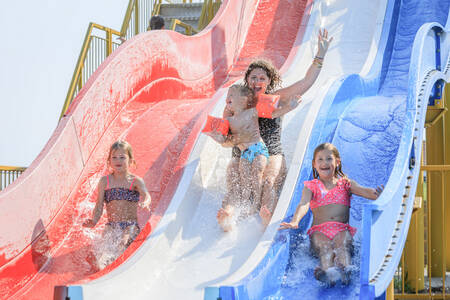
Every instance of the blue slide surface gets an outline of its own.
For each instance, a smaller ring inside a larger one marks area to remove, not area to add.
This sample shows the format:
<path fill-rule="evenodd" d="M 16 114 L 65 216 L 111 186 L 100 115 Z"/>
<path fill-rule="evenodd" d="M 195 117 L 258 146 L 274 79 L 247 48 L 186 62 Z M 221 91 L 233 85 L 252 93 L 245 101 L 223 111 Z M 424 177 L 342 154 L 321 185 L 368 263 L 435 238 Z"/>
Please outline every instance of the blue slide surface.
<path fill-rule="evenodd" d="M 384 294 L 398 265 L 408 230 L 419 171 L 424 122 L 427 105 L 432 103 L 444 83 L 449 81 L 449 55 L 450 41 L 447 22 L 450 4 L 450 0 L 391 0 L 388 4 L 377 56 L 369 74 L 363 78 L 357 74 L 349 75 L 333 84 L 323 102 L 313 128 L 294 194 L 285 219 L 290 220 L 300 199 L 304 181 L 312 178 L 311 162 L 314 149 L 319 143 L 330 142 L 336 145 L 341 153 L 343 172 L 363 186 L 374 187 L 383 184 L 386 190 L 375 202 L 353 196 L 352 201 L 350 224 L 359 230 L 354 239 L 355 250 L 353 263 L 357 268 L 349 286 L 338 285 L 333 288 L 327 288 L 314 279 L 313 271 L 318 262 L 309 255 L 309 241 L 306 234 L 312 220 L 311 212 L 301 221 L 299 230 L 279 231 L 267 255 L 249 276 L 232 286 L 223 286 L 219 288 L 220 299 L 384 299 Z"/>

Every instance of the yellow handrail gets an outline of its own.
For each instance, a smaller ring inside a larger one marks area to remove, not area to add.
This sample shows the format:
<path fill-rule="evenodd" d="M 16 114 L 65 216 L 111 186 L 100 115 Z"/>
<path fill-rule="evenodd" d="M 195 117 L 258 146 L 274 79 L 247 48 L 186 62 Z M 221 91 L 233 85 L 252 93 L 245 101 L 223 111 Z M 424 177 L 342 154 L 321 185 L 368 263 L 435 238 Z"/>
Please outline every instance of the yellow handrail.
<path fill-rule="evenodd" d="M 190 25 L 185 23 L 178 19 L 172 19 L 172 23 L 171 30 L 175 30 L 177 26 L 183 27 L 185 30 L 186 35 L 192 35 L 194 32 L 195 34 L 199 32 L 195 28 Z"/>
<path fill-rule="evenodd" d="M 10 184 L 20 176 L 26 169 L 25 167 L 9 166 L 0 166 L 0 191 L 3 190 L 6 186 Z"/>
<path fill-rule="evenodd" d="M 147 27 L 141 22 L 143 14 L 146 23 L 150 20 L 151 12 L 152 0 L 129 0 L 129 2 L 120 31 L 115 30 L 95 23 L 90 23 L 86 32 L 85 37 L 77 62 L 60 116 L 62 118 L 78 92 L 104 59 L 112 53 L 120 44 L 114 41 L 113 38 L 120 38 L 127 39 L 144 31 Z M 94 29 L 105 35 L 105 38 L 100 37 L 93 33 Z M 147 11 L 140 12 L 140 6 L 150 9 Z M 93 52 L 91 57 L 89 57 L 89 52 Z"/>
<path fill-rule="evenodd" d="M 218 10 L 221 4 L 221 0 L 205 0 L 202 9 L 200 17 L 198 24 L 198 29 L 199 31 L 205 28 L 211 21 L 214 17 Z"/>
<path fill-rule="evenodd" d="M 0 165 L 0 171 L 22 171 L 22 172 L 26 170 L 26 167 L 10 166 L 6 166 Z"/>
<path fill-rule="evenodd" d="M 85 37 L 77 62 L 60 116 L 62 118 L 73 100 L 89 78 L 106 57 L 110 55 L 120 44 L 112 40 L 115 38 L 123 39 L 128 39 L 148 29 L 147 25 L 152 15 L 159 14 L 163 0 L 129 0 L 128 5 L 120 31 L 119 31 L 91 22 L 88 27 Z M 198 30 L 191 26 L 180 21 L 174 21 L 173 26 L 181 26 L 185 29 L 187 34 L 198 33 L 199 29 L 203 29 L 213 18 L 222 1 L 204 0 L 202 8 L 202 14 L 199 21 Z M 94 30 L 98 31 L 105 35 L 104 39 L 94 34 Z M 171 3 L 175 3 L 175 1 L 164 0 L 164 2 Z M 183 0 L 187 4 L 188 0 Z M 189 0 L 190 4 L 194 1 Z"/>
<path fill-rule="evenodd" d="M 91 22 L 88 27 L 83 44 L 72 78 L 66 98 L 62 110 L 60 117 L 61 118 L 63 117 L 74 97 L 78 86 L 78 92 L 84 83 L 88 78 L 82 78 L 82 72 L 85 65 L 86 59 L 92 40 L 94 36 L 92 32 L 94 28 L 104 32 L 106 36 L 105 43 L 106 41 L 106 50 L 105 57 L 109 56 L 112 52 L 113 44 L 112 35 L 121 36 L 121 33 L 111 28 L 94 23 Z"/>

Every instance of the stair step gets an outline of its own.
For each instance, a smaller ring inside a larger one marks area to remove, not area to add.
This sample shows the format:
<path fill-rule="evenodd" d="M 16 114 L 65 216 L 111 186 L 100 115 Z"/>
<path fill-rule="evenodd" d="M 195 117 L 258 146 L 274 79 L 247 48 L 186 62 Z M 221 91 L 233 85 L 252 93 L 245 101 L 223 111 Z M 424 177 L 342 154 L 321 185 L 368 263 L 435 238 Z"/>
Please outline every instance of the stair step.
<path fill-rule="evenodd" d="M 178 4 L 163 4 L 161 5 L 160 14 L 162 16 L 189 16 L 193 17 L 194 16 L 198 17 L 201 15 L 202 7 L 203 3 L 182 3 Z"/>
<path fill-rule="evenodd" d="M 200 9 L 203 5 L 203 3 L 199 3 L 201 2 L 197 3 L 169 3 L 161 4 L 161 8 L 164 7 L 171 8 L 175 7 L 188 8 L 196 8 L 200 7 Z"/>
<path fill-rule="evenodd" d="M 191 16 L 163 16 L 164 20 L 167 21 L 171 21 L 172 19 L 176 19 L 180 20 L 184 22 L 185 21 L 198 21 L 199 19 L 199 17 Z"/>

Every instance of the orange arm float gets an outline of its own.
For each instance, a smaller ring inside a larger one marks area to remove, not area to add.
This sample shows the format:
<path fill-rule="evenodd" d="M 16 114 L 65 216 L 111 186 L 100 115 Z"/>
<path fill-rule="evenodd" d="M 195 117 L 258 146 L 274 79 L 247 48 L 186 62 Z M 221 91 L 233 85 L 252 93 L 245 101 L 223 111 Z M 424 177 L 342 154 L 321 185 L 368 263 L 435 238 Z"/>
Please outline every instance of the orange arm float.
<path fill-rule="evenodd" d="M 274 110 L 278 107 L 278 102 L 280 98 L 280 96 L 278 95 L 260 94 L 259 93 L 257 102 L 256 109 L 258 113 L 258 117 L 265 118 L 272 118 L 272 114 Z"/>
<path fill-rule="evenodd" d="M 203 133 L 209 133 L 215 131 L 222 134 L 222 135 L 227 136 L 229 131 L 229 121 L 225 119 L 218 118 L 211 116 L 210 117 L 208 114 L 206 123 L 203 129 L 202 130 Z"/>

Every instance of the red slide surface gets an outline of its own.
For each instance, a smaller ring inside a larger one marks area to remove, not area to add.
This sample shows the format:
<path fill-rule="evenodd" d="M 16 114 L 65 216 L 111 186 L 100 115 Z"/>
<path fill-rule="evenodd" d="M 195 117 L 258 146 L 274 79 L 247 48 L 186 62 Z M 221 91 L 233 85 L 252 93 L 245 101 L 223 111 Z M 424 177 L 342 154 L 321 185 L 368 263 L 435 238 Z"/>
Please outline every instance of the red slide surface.
<path fill-rule="evenodd" d="M 197 36 L 187 37 L 171 31 L 154 31 L 141 34 L 128 41 L 113 53 L 97 70 L 76 98 L 41 153 L 21 177 L 0 193 L 0 299 L 53 299 L 54 286 L 85 282 L 106 274 L 133 254 L 155 227 L 169 204 L 189 155 L 208 113 L 220 97 L 219 88 L 241 78 L 250 61 L 257 57 L 270 59 L 280 68 L 286 61 L 303 26 L 302 19 L 311 1 L 269 0 L 252 0 L 246 1 L 226 0 L 212 23 Z M 90 216 L 97 195 L 96 188 L 99 178 L 108 173 L 107 158 L 110 145 L 118 139 L 126 139 L 132 146 L 138 166 L 131 171 L 144 179 L 153 199 L 153 214 L 143 210 L 139 211 L 139 221 L 142 231 L 136 240 L 119 259 L 98 273 L 91 267 L 92 245 L 92 234 L 100 234 L 106 219 L 104 215 L 95 229 L 85 229 L 80 224 Z"/>

